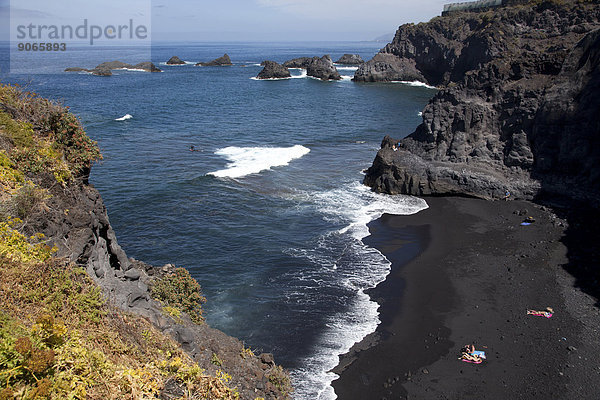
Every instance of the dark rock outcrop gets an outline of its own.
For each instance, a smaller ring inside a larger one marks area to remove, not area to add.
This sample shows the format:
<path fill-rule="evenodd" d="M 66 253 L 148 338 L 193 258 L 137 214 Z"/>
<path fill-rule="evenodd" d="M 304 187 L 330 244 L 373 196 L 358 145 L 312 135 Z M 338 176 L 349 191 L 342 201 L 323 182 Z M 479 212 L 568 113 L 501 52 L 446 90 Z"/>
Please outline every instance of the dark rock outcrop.
<path fill-rule="evenodd" d="M 125 69 L 143 70 L 149 72 L 163 72 L 158 68 L 151 62 L 142 62 L 134 65 L 126 63 L 119 61 L 112 61 L 110 62 L 105 62 L 98 65 L 94 69 L 89 69 L 77 67 L 70 67 L 65 69 L 65 72 L 88 72 L 94 75 L 101 76 L 112 76 L 112 70 Z"/>
<path fill-rule="evenodd" d="M 69 67 L 64 70 L 66 72 L 89 72 L 89 69 L 84 68 L 80 67 Z"/>
<path fill-rule="evenodd" d="M 310 63 L 306 66 L 307 75 L 323 80 L 342 80 L 341 76 L 334 65 L 329 55 L 325 55 L 322 57 L 313 57 Z"/>
<path fill-rule="evenodd" d="M 299 57 L 301 58 L 290 59 L 292 60 L 285 61 L 282 65 L 287 68 L 299 68 L 306 69 L 308 66 L 313 60 L 313 58 L 309 57 Z"/>
<path fill-rule="evenodd" d="M 172 56 L 166 63 L 168 65 L 183 65 L 186 63 L 180 59 L 180 58 L 176 56 Z"/>
<path fill-rule="evenodd" d="M 143 70 L 149 72 L 163 72 L 151 62 L 142 62 L 137 64 L 136 64 L 130 69 Z"/>
<path fill-rule="evenodd" d="M 290 78 L 291 74 L 287 68 L 276 62 L 267 60 L 260 64 L 264 66 L 263 70 L 257 75 L 257 79 L 279 79 Z"/>
<path fill-rule="evenodd" d="M 593 94 L 597 92 L 600 77 L 598 32 L 591 30 L 600 27 L 600 7 L 594 4 L 546 2 L 541 4 L 502 8 L 484 13 L 463 13 L 434 19 L 430 23 L 400 27 L 393 42 L 383 50 L 384 57 L 398 57 L 411 60 L 429 83 L 447 86 L 438 92 L 423 111 L 423 123 L 411 134 L 399 142 L 397 152 L 392 147 L 395 142 L 386 138 L 364 182 L 381 192 L 423 195 L 463 194 L 485 198 L 500 198 L 508 189 L 514 198 L 532 199 L 545 194 L 558 194 L 600 204 L 600 155 L 598 149 L 600 134 L 598 113 L 600 102 Z"/>
<path fill-rule="evenodd" d="M 231 66 L 232 64 L 230 57 L 226 54 L 224 54 L 224 55 L 218 58 L 208 62 L 201 62 L 194 64 L 197 66 Z"/>
<path fill-rule="evenodd" d="M 334 62 L 338 64 L 351 65 L 358 65 L 364 63 L 364 62 L 360 55 L 356 54 L 344 54 L 343 56 L 338 59 L 338 60 Z"/>
<path fill-rule="evenodd" d="M 85 72 L 90 73 L 94 75 L 101 76 L 111 76 L 112 74 L 111 70 L 107 68 L 99 68 L 97 67 L 93 69 L 89 69 L 78 67 L 70 67 L 65 69 L 65 72 Z"/>
<path fill-rule="evenodd" d="M 416 67 L 414 59 L 399 58 L 392 54 L 378 53 L 369 61 L 360 65 L 354 76 L 353 80 L 359 82 L 394 81 L 417 81 L 424 82 L 426 80 L 422 74 Z"/>
<path fill-rule="evenodd" d="M 95 69 L 106 69 L 110 70 L 123 69 L 129 69 L 133 68 L 133 65 L 119 61 L 111 61 L 109 62 L 104 62 L 96 66 Z"/>

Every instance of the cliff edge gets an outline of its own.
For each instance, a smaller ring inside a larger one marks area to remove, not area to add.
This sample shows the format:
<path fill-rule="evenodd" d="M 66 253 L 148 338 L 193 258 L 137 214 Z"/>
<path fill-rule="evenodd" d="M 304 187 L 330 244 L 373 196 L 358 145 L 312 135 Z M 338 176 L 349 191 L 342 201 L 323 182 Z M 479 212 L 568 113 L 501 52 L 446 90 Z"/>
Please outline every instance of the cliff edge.
<path fill-rule="evenodd" d="M 257 355 L 238 340 L 210 327 L 203 321 L 201 305 L 204 300 L 198 284 L 185 269 L 172 266 L 154 267 L 128 257 L 118 243 L 99 192 L 87 182 L 91 165 L 101 157 L 97 144 L 86 135 L 79 121 L 67 108 L 12 86 L 0 85 L 0 284 L 0 337 L 2 345 L 0 349 L 0 398 L 127 398 L 288 399 L 291 391 L 289 376 L 268 354 Z"/>
<path fill-rule="evenodd" d="M 386 136 L 372 166 L 367 171 L 365 183 L 378 192 L 420 195 L 463 195 L 488 199 L 503 198 L 508 190 L 512 198 L 533 199 L 548 195 L 566 197 L 590 204 L 600 204 L 600 129 L 597 111 L 600 106 L 600 99 L 594 95 L 598 90 L 600 39 L 600 4 L 595 1 L 536 1 L 482 12 L 458 12 L 416 25 L 401 25 L 392 41 L 376 56 L 357 70 L 354 81 L 399 80 L 420 74 L 425 82 L 441 88 L 424 109 L 422 122 L 413 133 L 399 141 Z M 385 77 L 380 77 L 380 70 L 387 70 Z"/>

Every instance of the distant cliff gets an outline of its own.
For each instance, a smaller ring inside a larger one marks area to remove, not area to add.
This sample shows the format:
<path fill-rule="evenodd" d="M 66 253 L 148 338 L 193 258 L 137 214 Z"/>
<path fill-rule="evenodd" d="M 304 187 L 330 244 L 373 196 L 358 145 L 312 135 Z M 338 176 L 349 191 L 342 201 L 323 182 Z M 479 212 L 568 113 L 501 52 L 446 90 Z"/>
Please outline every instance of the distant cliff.
<path fill-rule="evenodd" d="M 508 189 L 514 198 L 532 199 L 545 194 L 560 195 L 600 204 L 600 128 L 599 121 L 600 99 L 597 95 L 600 75 L 600 3 L 596 1 L 562 1 L 554 0 L 500 8 L 484 12 L 459 12 L 417 25 L 401 25 L 392 41 L 372 60 L 359 67 L 354 79 L 358 81 L 400 80 L 420 74 L 424 81 L 441 89 L 423 110 L 423 121 L 412 134 L 400 141 L 386 138 L 365 178 L 366 184 L 381 192 L 426 195 L 460 194 L 484 198 L 501 198 Z M 387 75 L 380 79 L 377 71 L 387 69 Z"/>

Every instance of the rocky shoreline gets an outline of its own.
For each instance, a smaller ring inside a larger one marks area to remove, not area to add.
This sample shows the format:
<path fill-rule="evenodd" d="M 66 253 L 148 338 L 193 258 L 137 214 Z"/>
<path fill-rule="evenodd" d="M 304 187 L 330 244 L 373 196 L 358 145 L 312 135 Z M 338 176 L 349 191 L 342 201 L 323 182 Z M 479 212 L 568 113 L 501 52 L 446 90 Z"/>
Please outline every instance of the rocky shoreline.
<path fill-rule="evenodd" d="M 164 334 L 172 337 L 201 369 L 221 383 L 229 382 L 242 399 L 287 399 L 292 391 L 288 373 L 276 364 L 271 353 L 256 354 L 239 340 L 211 327 L 201 319 L 201 310 L 197 308 L 194 320 L 175 304 L 162 303 L 154 298 L 153 288 L 168 277 L 176 276 L 178 270 L 172 265 L 154 267 L 128 257 L 119 244 L 109 219 L 105 205 L 99 193 L 88 181 L 92 162 L 101 158 L 97 144 L 87 137 L 77 118 L 64 107 L 30 93 L 22 93 L 18 88 L 2 85 L 0 141 L 3 171 L 0 211 L 2 215 L 3 258 L 12 244 L 7 238 L 8 231 L 16 238 L 43 240 L 43 248 L 65 269 L 82 268 L 96 285 L 92 290 L 101 289 L 97 293 L 103 304 L 88 305 L 101 314 L 106 309 L 124 319 L 142 317 Z M 158 379 L 155 385 L 165 399 L 182 397 L 183 379 L 173 378 L 170 386 Z M 19 156 L 27 151 L 47 157 L 35 160 L 41 167 L 33 168 Z M 175 285 L 167 290 L 175 292 L 186 289 Z M 86 355 L 81 354 L 77 362 L 87 362 Z M 28 268 L 21 266 L 23 276 L 27 278 Z M 111 339 L 127 341 L 134 338 L 124 337 Z M 29 243 L 22 248 L 28 249 L 34 245 Z M 11 227 L 18 224 L 18 232 Z M 71 318 L 67 314 L 59 318 Z M 69 282 L 60 282 L 68 287 Z M 157 365 L 158 360 L 149 360 Z M 168 397 L 180 392 L 179 396 Z"/>
<path fill-rule="evenodd" d="M 329 54 L 321 57 L 316 56 L 312 57 L 301 57 L 286 61 L 281 65 L 286 68 L 298 68 L 307 70 L 307 75 L 324 81 L 331 80 L 340 80 L 342 79 Z"/>
<path fill-rule="evenodd" d="M 236 386 L 243 400 L 261 397 L 267 399 L 285 399 L 285 394 L 270 381 L 271 373 L 281 373 L 271 354 L 255 355 L 244 351 L 244 344 L 239 340 L 209 326 L 205 323 L 195 324 L 184 313 L 177 319 L 165 313 L 161 304 L 152 298 L 150 289 L 154 280 L 173 272 L 175 266 L 154 267 L 128 257 L 119 244 L 109 220 L 106 208 L 98 191 L 87 182 L 87 175 L 83 175 L 80 184 L 63 188 L 59 185 L 52 188 L 49 210 L 69 210 L 65 213 L 46 211 L 32 217 L 26 229 L 32 232 L 41 232 L 58 248 L 57 257 L 64 257 L 85 268 L 89 275 L 102 289 L 109 303 L 125 312 L 143 316 L 163 332 L 173 337 L 192 358 L 196 362 L 213 375 L 219 369 L 230 373 L 232 386 Z M 219 366 L 214 363 L 215 354 L 219 360 Z M 244 359 L 239 354 L 248 354 Z"/>

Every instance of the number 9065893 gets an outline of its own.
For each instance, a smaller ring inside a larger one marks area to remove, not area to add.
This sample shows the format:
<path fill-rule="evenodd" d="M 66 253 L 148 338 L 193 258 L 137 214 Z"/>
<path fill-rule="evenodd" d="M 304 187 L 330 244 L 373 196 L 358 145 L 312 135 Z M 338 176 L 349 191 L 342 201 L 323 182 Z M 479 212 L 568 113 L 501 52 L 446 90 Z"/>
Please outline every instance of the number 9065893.
<path fill-rule="evenodd" d="M 66 51 L 66 43 L 57 43 L 59 42 L 54 43 L 48 42 L 49 43 L 25 42 L 18 42 L 17 47 L 18 51 L 36 51 L 41 52 L 62 51 Z"/>

